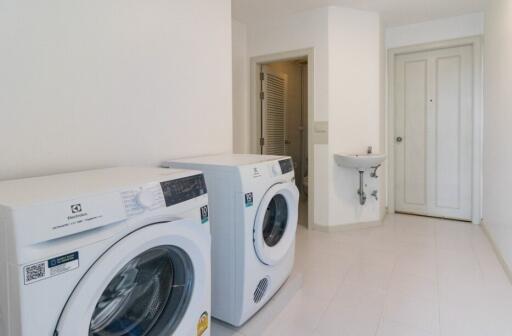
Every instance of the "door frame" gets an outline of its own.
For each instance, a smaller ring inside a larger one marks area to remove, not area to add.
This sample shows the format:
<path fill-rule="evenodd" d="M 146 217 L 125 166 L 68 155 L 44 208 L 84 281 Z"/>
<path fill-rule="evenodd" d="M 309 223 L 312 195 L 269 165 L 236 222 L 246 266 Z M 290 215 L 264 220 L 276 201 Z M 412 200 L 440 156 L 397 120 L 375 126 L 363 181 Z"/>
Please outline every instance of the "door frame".
<path fill-rule="evenodd" d="M 482 152 L 483 114 L 483 71 L 482 36 L 472 36 L 470 37 L 416 45 L 389 49 L 388 52 L 388 101 L 387 106 L 388 110 L 387 129 L 388 134 L 386 143 L 388 156 L 388 213 L 395 213 L 395 155 L 394 151 L 395 129 L 395 69 L 397 56 L 417 52 L 465 46 L 471 46 L 473 50 L 473 141 L 472 149 L 473 151 L 472 166 L 472 224 L 480 224 L 482 220 L 482 202 L 481 198 L 482 186 Z"/>
<path fill-rule="evenodd" d="M 308 213 L 307 230 L 311 229 L 314 225 L 314 153 L 314 145 L 313 128 L 315 111 L 314 78 L 314 48 L 301 49 L 271 54 L 261 56 L 251 57 L 250 62 L 250 114 L 249 118 L 250 124 L 250 152 L 256 154 L 260 154 L 259 137 L 259 127 L 260 123 L 259 98 L 260 65 L 269 63 L 287 61 L 306 57 L 308 62 L 307 68 L 308 76 L 307 94 L 308 96 L 308 118 L 307 122 L 308 142 L 307 148 L 308 150 Z"/>

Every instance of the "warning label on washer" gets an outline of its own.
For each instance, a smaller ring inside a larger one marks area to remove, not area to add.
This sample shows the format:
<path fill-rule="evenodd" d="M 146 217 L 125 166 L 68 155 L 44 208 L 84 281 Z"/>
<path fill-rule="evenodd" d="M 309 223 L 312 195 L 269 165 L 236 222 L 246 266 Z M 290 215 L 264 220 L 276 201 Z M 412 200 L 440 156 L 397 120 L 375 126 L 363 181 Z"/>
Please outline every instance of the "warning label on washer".
<path fill-rule="evenodd" d="M 202 224 L 207 223 L 209 218 L 209 214 L 208 205 L 204 205 L 206 206 L 201 207 L 200 211 L 201 215 L 201 222 Z"/>
<path fill-rule="evenodd" d="M 253 205 L 253 194 L 251 191 L 250 193 L 246 193 L 245 196 L 245 207 L 252 207 Z"/>
<path fill-rule="evenodd" d="M 60 256 L 44 261 L 43 261 L 26 266 L 23 268 L 24 276 L 24 281 L 25 285 L 26 285 L 68 272 L 69 271 L 79 268 L 79 252 L 75 252 Z"/>
<path fill-rule="evenodd" d="M 209 316 L 208 312 L 205 311 L 200 317 L 198 322 L 197 325 L 197 336 L 202 336 L 207 330 L 209 326 Z"/>

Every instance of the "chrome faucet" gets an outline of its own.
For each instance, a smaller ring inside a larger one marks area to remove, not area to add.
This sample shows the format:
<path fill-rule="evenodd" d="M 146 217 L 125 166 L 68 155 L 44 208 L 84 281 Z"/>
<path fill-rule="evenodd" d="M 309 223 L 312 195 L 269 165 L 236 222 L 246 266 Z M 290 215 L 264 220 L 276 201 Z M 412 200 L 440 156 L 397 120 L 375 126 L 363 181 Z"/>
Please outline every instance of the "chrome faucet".
<path fill-rule="evenodd" d="M 374 167 L 372 167 L 372 172 L 371 170 L 370 176 L 373 178 L 378 178 L 379 176 L 377 175 L 377 171 L 381 166 L 381 164 L 378 165 Z"/>
<path fill-rule="evenodd" d="M 372 196 L 376 199 L 374 200 L 378 200 L 378 191 L 376 190 L 374 190 L 371 195 Z"/>

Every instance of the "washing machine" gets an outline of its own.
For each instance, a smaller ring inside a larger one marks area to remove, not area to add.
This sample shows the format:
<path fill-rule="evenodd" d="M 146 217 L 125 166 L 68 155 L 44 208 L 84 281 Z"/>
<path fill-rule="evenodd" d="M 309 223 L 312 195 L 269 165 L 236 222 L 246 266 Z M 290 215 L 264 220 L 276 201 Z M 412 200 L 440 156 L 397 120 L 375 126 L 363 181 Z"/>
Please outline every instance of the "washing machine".
<path fill-rule="evenodd" d="M 109 169 L 0 182 L 0 336 L 169 336 L 190 336 L 209 335 L 210 311 L 210 242 L 207 189 L 203 175 L 198 171 L 173 170 L 158 168 L 113 168 Z"/>
<path fill-rule="evenodd" d="M 290 275 L 294 261 L 295 237 L 297 227 L 299 194 L 295 184 L 293 165 L 291 157 L 252 155 L 217 155 L 168 161 L 163 166 L 178 168 L 198 169 L 204 173 L 209 192 L 212 238 L 212 316 L 235 326 L 240 326 L 256 313 L 279 289 Z"/>

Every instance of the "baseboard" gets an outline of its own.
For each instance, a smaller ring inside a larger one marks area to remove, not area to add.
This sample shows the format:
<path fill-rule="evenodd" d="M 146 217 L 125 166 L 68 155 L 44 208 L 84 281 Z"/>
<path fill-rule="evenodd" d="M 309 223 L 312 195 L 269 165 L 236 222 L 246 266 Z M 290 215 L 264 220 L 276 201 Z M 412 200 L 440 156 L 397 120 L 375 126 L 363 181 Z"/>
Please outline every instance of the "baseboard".
<path fill-rule="evenodd" d="M 331 226 L 327 226 L 315 224 L 312 225 L 311 228 L 313 230 L 329 233 L 336 232 L 351 231 L 349 230 L 363 229 L 375 227 L 382 225 L 383 221 L 381 219 L 376 221 L 366 222 L 347 224 L 340 224 Z"/>
<path fill-rule="evenodd" d="M 502 254 L 495 241 L 484 222 L 482 221 L 480 225 L 484 233 L 490 242 L 493 249 L 508 278 L 511 284 L 512 284 L 512 271 Z"/>

